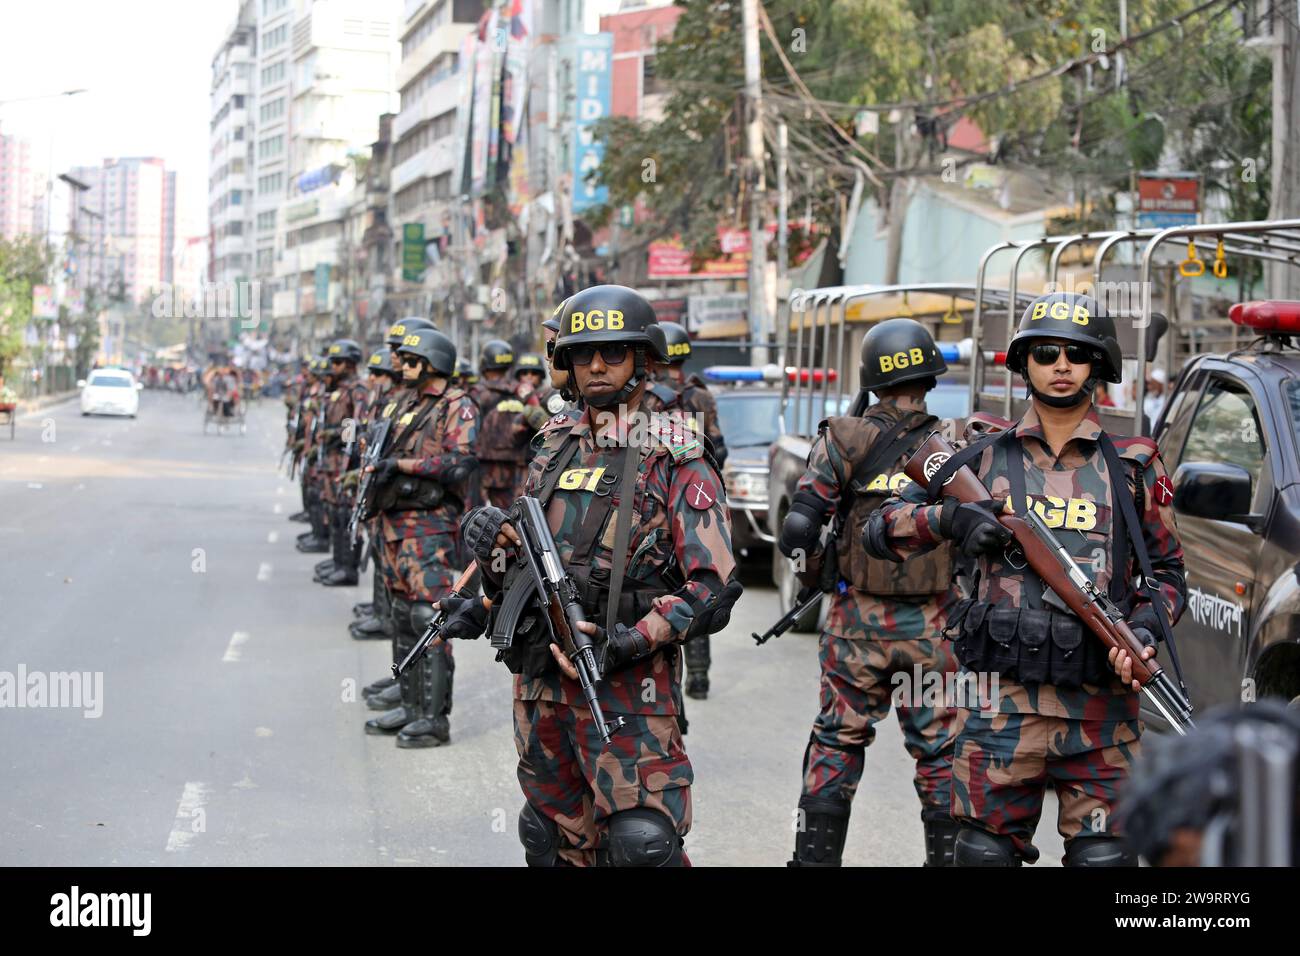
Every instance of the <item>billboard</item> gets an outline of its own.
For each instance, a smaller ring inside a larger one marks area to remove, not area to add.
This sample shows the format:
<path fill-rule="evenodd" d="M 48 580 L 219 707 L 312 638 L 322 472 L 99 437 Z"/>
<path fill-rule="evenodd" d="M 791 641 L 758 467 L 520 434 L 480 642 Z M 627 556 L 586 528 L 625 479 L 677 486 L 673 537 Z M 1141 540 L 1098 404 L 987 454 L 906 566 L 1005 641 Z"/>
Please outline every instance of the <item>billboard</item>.
<path fill-rule="evenodd" d="M 32 289 L 33 301 L 32 318 L 37 319 L 58 319 L 58 306 L 54 287 L 43 285 L 34 285 Z"/>
<path fill-rule="evenodd" d="M 602 161 L 605 145 L 594 137 L 594 125 L 611 112 L 611 82 L 613 51 L 613 34 L 606 32 L 574 38 L 569 49 L 573 61 L 574 89 L 573 213 L 578 214 L 593 206 L 607 202 L 608 188 L 587 183 L 587 176 L 598 169 Z"/>
<path fill-rule="evenodd" d="M 1167 174 L 1145 173 L 1138 178 L 1138 228 L 1165 228 L 1196 224 L 1199 216 L 1200 177 L 1198 173 L 1171 173 Z"/>

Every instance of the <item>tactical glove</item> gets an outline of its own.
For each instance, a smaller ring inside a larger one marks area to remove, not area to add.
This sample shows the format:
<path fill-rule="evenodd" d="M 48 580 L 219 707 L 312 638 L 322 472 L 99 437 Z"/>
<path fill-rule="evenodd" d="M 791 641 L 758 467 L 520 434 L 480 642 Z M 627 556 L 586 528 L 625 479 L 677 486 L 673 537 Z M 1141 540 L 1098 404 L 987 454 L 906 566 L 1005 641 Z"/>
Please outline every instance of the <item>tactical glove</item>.
<path fill-rule="evenodd" d="M 374 475 L 376 488 L 383 486 L 394 479 L 400 472 L 397 458 L 385 458 L 376 463 Z"/>
<path fill-rule="evenodd" d="M 991 500 L 973 503 L 961 503 L 951 497 L 945 501 L 941 512 L 940 533 L 956 542 L 959 549 L 969 558 L 999 552 L 1012 540 L 1013 534 L 999 523 L 995 512 L 1002 510 L 1003 502 Z"/>
<path fill-rule="evenodd" d="M 509 518 L 506 512 L 494 506 L 487 505 L 472 509 L 462 518 L 461 531 L 465 544 L 478 560 L 481 566 L 490 566 L 497 551 L 496 539 L 502 526 Z"/>
<path fill-rule="evenodd" d="M 1156 615 L 1159 613 L 1151 604 L 1145 604 L 1136 610 L 1127 621 L 1129 627 L 1137 638 L 1146 646 L 1153 647 L 1163 638 L 1163 633 Z"/>
<path fill-rule="evenodd" d="M 487 628 L 488 614 L 479 596 L 464 597 L 454 594 L 449 594 L 438 602 L 440 609 L 446 614 L 443 625 L 443 636 L 448 639 L 472 640 L 481 637 Z"/>
<path fill-rule="evenodd" d="M 618 623 L 612 632 L 606 632 L 604 628 L 598 628 L 594 641 L 598 644 L 597 661 L 602 679 L 613 673 L 626 667 L 633 663 L 650 655 L 653 649 L 647 637 L 637 628 Z"/>

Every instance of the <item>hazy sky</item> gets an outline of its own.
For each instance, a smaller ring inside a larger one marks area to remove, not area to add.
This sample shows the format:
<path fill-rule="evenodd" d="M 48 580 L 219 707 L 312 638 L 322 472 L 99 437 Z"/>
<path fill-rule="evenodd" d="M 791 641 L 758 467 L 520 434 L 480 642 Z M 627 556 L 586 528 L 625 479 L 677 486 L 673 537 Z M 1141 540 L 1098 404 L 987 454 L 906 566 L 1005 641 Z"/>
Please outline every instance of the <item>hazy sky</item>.
<path fill-rule="evenodd" d="M 177 173 L 182 202 L 191 204 L 200 230 L 206 225 L 209 88 L 212 56 L 238 12 L 235 0 L 0 0 L 0 130 L 31 139 L 43 179 L 52 136 L 55 175 L 75 165 L 99 165 L 106 157 L 159 156 Z M 60 235 L 66 227 L 66 214 L 60 218 L 67 186 L 56 182 L 54 230 Z M 12 104 L 4 101 L 79 88 L 88 90 L 79 95 Z"/>

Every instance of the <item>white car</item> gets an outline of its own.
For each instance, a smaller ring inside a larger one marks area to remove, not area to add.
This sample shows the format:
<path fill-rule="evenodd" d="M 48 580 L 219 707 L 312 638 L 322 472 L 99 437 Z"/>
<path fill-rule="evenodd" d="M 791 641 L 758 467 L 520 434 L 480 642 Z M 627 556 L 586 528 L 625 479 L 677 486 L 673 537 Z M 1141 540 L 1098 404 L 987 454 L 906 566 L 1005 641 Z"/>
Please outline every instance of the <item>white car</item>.
<path fill-rule="evenodd" d="M 89 380 L 78 381 L 78 385 L 81 389 L 80 402 L 82 415 L 99 414 L 127 415 L 133 418 L 137 416 L 139 401 L 138 393 L 143 387 L 143 383 L 137 383 L 129 371 L 118 369 L 97 369 L 92 372 Z"/>

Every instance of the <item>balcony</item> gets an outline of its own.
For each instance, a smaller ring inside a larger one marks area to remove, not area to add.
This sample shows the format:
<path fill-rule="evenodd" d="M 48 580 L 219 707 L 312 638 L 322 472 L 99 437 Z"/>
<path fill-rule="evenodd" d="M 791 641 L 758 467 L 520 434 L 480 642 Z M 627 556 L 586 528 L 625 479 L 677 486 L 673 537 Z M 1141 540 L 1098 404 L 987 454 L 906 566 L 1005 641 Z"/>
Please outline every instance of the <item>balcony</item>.
<path fill-rule="evenodd" d="M 433 177 L 453 170 L 455 163 L 455 153 L 458 140 L 453 134 L 440 140 L 393 168 L 391 175 L 391 190 L 394 195 L 412 183 L 427 177 Z"/>
<path fill-rule="evenodd" d="M 474 29 L 474 23 L 452 23 L 442 25 L 436 29 L 406 57 L 400 62 L 395 75 L 395 88 L 400 90 L 407 85 L 438 56 L 444 53 L 457 51 L 463 38 Z"/>
<path fill-rule="evenodd" d="M 459 100 L 461 75 L 457 72 L 441 79 L 419 96 L 410 105 L 399 112 L 393 123 L 392 138 L 394 143 L 399 142 L 411 129 L 457 105 Z"/>

